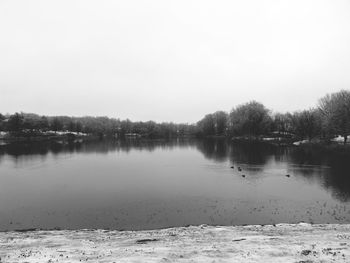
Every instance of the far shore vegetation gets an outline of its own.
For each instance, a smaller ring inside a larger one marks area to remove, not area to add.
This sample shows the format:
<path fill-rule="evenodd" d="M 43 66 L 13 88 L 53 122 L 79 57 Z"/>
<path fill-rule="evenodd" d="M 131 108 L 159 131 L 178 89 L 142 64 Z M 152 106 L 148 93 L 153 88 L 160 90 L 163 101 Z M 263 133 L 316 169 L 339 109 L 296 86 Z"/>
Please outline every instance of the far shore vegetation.
<path fill-rule="evenodd" d="M 346 144 L 350 129 L 350 91 L 342 90 L 335 93 L 329 94 L 320 99 L 316 107 L 291 113 L 277 113 L 272 111 L 259 102 L 253 101 L 234 107 L 231 112 L 219 111 L 207 115 L 195 124 L 157 123 L 153 121 L 143 122 L 135 122 L 105 117 L 90 117 L 44 116 L 28 113 L 0 114 L 0 140 L 4 141 L 41 140 L 61 138 L 72 139 L 81 137 L 98 138 L 108 137 L 117 138 L 133 137 L 154 138 L 199 137 L 220 137 L 233 139 L 258 140 L 281 144 L 326 143 L 337 141 Z"/>

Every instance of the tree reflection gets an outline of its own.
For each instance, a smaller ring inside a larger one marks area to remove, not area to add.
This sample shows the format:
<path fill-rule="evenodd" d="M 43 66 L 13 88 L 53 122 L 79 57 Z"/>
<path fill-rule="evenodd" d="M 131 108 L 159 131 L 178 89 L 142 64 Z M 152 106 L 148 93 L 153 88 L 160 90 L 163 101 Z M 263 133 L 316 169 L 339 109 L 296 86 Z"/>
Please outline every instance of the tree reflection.
<path fill-rule="evenodd" d="M 272 145 L 264 143 L 244 142 L 233 142 L 230 146 L 230 158 L 233 163 L 253 165 L 258 165 L 262 167 L 266 164 L 273 155 L 276 154 L 276 147 Z"/>
<path fill-rule="evenodd" d="M 65 142 L 63 141 L 39 142 L 31 143 L 16 143 L 0 146 L 0 157 L 7 155 L 17 158 L 28 156 L 46 155 L 50 153 L 54 155 L 68 153 L 98 153 L 105 154 L 117 151 L 128 152 L 132 150 L 148 151 L 151 152 L 159 148 L 164 149 L 172 149 L 175 147 L 195 147 L 195 141 L 186 139 L 168 140 L 142 140 L 130 139 L 128 140 L 106 140 L 76 141 Z"/>
<path fill-rule="evenodd" d="M 332 193 L 335 198 L 341 201 L 345 202 L 350 200 L 350 151 L 345 149 L 341 150 L 337 149 L 333 150 L 318 146 L 302 147 L 278 147 L 267 143 L 245 142 L 241 142 L 237 141 L 233 142 L 221 139 L 207 139 L 197 141 L 197 149 L 202 152 L 205 158 L 219 162 L 224 162 L 229 159 L 232 164 L 245 165 L 245 169 L 253 173 L 257 174 L 261 173 L 272 158 L 275 162 L 287 164 L 288 172 L 296 176 L 301 176 L 308 180 L 315 181 L 320 185 Z"/>
<path fill-rule="evenodd" d="M 229 145 L 225 139 L 207 139 L 203 140 L 198 140 L 196 145 L 198 150 L 204 154 L 205 158 L 219 162 L 223 162 L 227 160 L 229 155 Z"/>
<path fill-rule="evenodd" d="M 296 174 L 294 175 L 299 175 L 309 179 L 317 180 L 325 189 L 330 190 L 333 196 L 339 200 L 345 202 L 350 200 L 350 151 L 345 149 L 339 150 L 329 149 L 317 146 L 311 147 L 293 148 L 288 155 L 288 162 L 290 166 L 290 170 Z"/>

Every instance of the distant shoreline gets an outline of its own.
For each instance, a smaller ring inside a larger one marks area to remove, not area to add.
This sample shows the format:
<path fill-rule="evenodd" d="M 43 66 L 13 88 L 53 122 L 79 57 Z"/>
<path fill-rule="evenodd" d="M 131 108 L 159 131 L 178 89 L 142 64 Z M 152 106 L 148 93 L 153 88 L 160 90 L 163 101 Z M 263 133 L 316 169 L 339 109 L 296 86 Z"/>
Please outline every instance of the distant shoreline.
<path fill-rule="evenodd" d="M 143 136 L 129 137 L 127 136 L 116 138 L 108 136 L 99 136 L 91 134 L 76 134 L 68 132 L 64 134 L 41 135 L 27 136 L 14 136 L 0 137 L 0 146 L 14 143 L 18 143 L 55 142 L 80 142 L 87 141 L 104 139 L 121 140 L 129 139 L 142 140 L 168 140 L 181 138 L 182 139 L 205 139 L 224 140 L 236 142 L 259 143 L 264 143 L 276 146 L 286 147 L 284 146 L 310 147 L 314 146 L 319 147 L 326 149 L 350 149 L 350 143 L 344 145 L 344 144 L 339 142 L 333 141 L 326 142 L 321 140 L 313 140 L 311 141 L 307 140 L 299 141 L 295 139 L 290 139 L 275 137 L 277 138 L 269 137 L 270 136 L 251 137 L 251 138 L 243 136 L 239 137 L 230 137 L 222 135 L 212 136 L 197 137 L 193 136 L 182 136 L 166 138 L 160 137 L 151 137 Z"/>

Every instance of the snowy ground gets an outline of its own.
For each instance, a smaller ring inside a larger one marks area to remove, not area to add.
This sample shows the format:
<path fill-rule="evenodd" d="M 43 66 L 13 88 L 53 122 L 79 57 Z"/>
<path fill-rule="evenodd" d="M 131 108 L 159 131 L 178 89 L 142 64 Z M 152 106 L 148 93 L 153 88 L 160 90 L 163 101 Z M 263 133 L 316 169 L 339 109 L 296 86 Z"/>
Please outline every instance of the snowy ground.
<path fill-rule="evenodd" d="M 282 224 L 275 226 L 253 226 L 219 227 L 208 226 L 173 228 L 160 230 L 142 231 L 114 231 L 98 230 L 11 232 L 0 232 L 0 262 L 285 262 L 297 262 L 301 263 L 322 262 L 350 262 L 350 225 L 313 225 L 305 224 L 291 225 Z"/>

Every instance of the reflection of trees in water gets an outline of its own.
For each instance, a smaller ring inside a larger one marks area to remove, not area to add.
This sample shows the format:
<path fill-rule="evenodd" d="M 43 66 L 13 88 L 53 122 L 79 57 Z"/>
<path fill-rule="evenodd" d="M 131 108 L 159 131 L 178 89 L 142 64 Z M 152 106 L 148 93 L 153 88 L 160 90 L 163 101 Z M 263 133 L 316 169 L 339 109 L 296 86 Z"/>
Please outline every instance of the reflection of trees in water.
<path fill-rule="evenodd" d="M 195 145 L 195 141 L 186 139 L 170 140 L 135 140 L 132 139 L 128 140 L 95 140 L 80 142 L 58 142 L 54 141 L 48 142 L 22 143 L 16 143 L 7 145 L 0 147 L 0 158 L 6 154 L 16 158 L 24 157 L 25 158 L 39 156 L 44 156 L 50 153 L 54 155 L 68 153 L 100 153 L 105 154 L 117 151 L 128 152 L 132 150 L 140 150 L 153 151 L 156 149 L 171 149 L 175 147 L 190 147 Z"/>
<path fill-rule="evenodd" d="M 350 200 L 350 163 L 349 165 L 350 156 L 346 157 L 348 158 L 340 157 L 335 162 L 335 159 L 332 163 L 331 170 L 330 174 L 326 177 L 325 184 L 326 187 L 331 189 L 333 190 L 332 192 L 335 197 L 340 200 L 345 202 Z"/>
<path fill-rule="evenodd" d="M 315 146 L 307 147 L 279 147 L 264 143 L 234 142 L 229 142 L 225 140 L 214 139 L 208 140 L 201 140 L 197 142 L 197 149 L 200 150 L 207 159 L 218 161 L 224 161 L 229 158 L 232 163 L 249 165 L 245 168 L 255 172 L 261 172 L 272 157 L 276 162 L 280 162 L 288 164 L 288 171 L 296 176 L 302 176 L 308 180 L 314 181 L 326 189 L 330 190 L 333 196 L 340 201 L 350 201 L 350 151 L 331 151 L 324 148 Z"/>
<path fill-rule="evenodd" d="M 307 165 L 311 166 L 315 165 L 319 166 L 320 165 L 328 165 L 327 160 L 328 159 L 325 153 L 322 149 L 313 147 L 293 147 L 295 148 L 291 148 L 291 150 L 288 155 L 289 159 L 289 162 L 291 162 L 297 165 Z"/>
<path fill-rule="evenodd" d="M 330 168 L 329 172 L 325 178 L 324 185 L 327 189 L 331 189 L 334 196 L 338 199 L 342 201 L 349 201 L 350 199 L 350 152 L 346 154 L 330 153 L 327 155 Z"/>
<path fill-rule="evenodd" d="M 184 139 L 180 139 L 158 140 L 143 140 L 127 139 L 125 140 L 118 141 L 118 146 L 115 150 L 128 152 L 131 150 L 138 150 L 143 151 L 141 150 L 153 151 L 157 149 L 167 150 L 169 149 L 170 150 L 176 147 L 188 147 L 196 145 L 194 140 Z"/>
<path fill-rule="evenodd" d="M 279 162 L 287 162 L 289 161 L 289 157 L 288 157 L 291 153 L 293 151 L 293 147 L 275 147 L 274 152 L 274 156 L 273 154 L 274 161 Z"/>
<path fill-rule="evenodd" d="M 224 162 L 229 158 L 232 163 L 238 163 L 254 165 L 265 165 L 270 158 L 275 154 L 278 148 L 272 145 L 263 143 L 239 142 L 231 142 L 224 139 L 206 139 L 202 140 L 198 140 L 196 145 L 198 150 L 202 152 L 207 159 Z"/>
<path fill-rule="evenodd" d="M 21 155 L 44 155 L 48 154 L 49 150 L 46 146 L 47 145 L 40 144 L 35 147 L 32 147 L 32 144 L 21 144 L 17 143 L 19 144 L 13 144 L 6 146 L 2 147 L 3 152 L 2 150 L 1 154 L 7 154 L 12 156 L 17 157 Z"/>
<path fill-rule="evenodd" d="M 261 169 L 263 169 L 263 165 L 265 165 L 274 154 L 276 154 L 276 147 L 272 145 L 264 143 L 242 142 L 233 142 L 230 146 L 230 158 L 232 162 L 237 163 L 241 163 L 251 165 L 261 165 Z"/>
<path fill-rule="evenodd" d="M 322 186 L 330 191 L 335 198 L 341 201 L 350 201 L 350 151 L 346 150 L 332 150 L 315 146 L 317 147 L 303 147 L 293 148 L 289 155 L 289 164 L 295 164 L 290 167 L 290 171 L 294 171 L 296 175 L 304 176 L 305 178 L 319 181 Z"/>
<path fill-rule="evenodd" d="M 47 155 L 50 151 L 46 146 L 41 144 L 34 148 L 33 148 L 31 144 L 21 143 L 23 144 L 14 144 L 2 146 L 0 148 L 0 162 L 1 162 L 3 158 L 7 155 L 11 156 L 15 162 L 20 161 L 22 156 L 25 156 L 26 161 L 27 160 L 37 160 L 35 159 L 45 160 Z"/>
<path fill-rule="evenodd" d="M 205 157 L 205 158 L 219 162 L 223 162 L 227 160 L 229 153 L 229 145 L 226 139 L 206 139 L 204 140 L 198 140 L 196 144 L 197 149 L 201 152 L 202 152 Z"/>

